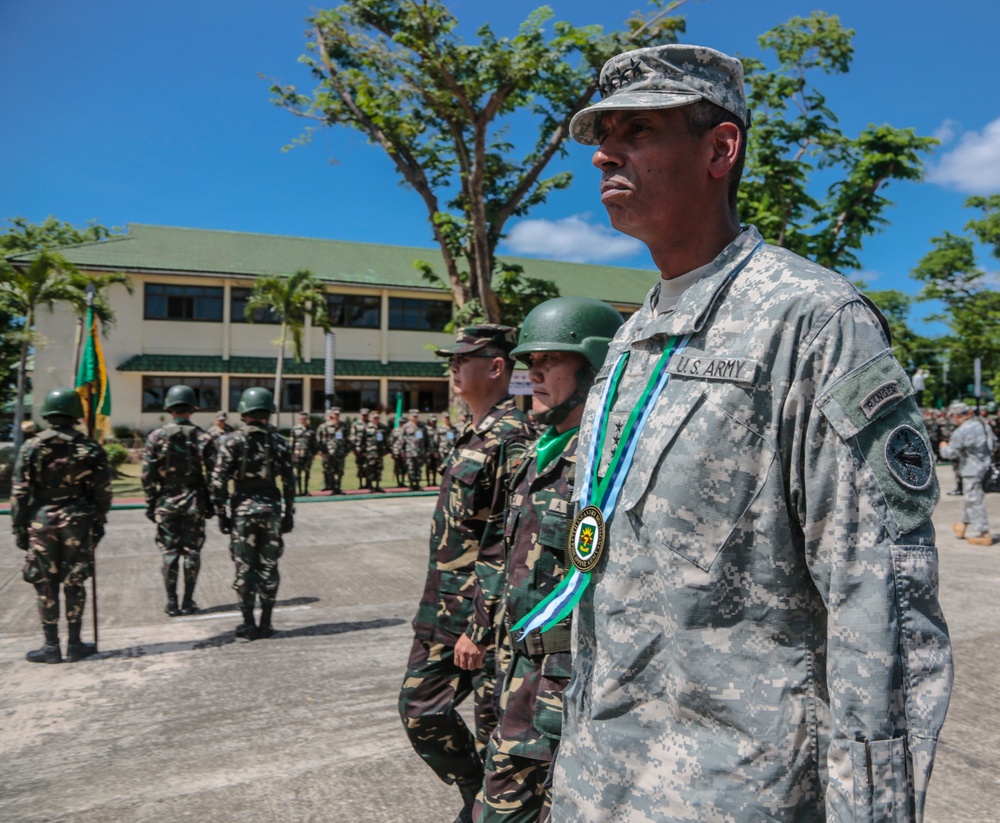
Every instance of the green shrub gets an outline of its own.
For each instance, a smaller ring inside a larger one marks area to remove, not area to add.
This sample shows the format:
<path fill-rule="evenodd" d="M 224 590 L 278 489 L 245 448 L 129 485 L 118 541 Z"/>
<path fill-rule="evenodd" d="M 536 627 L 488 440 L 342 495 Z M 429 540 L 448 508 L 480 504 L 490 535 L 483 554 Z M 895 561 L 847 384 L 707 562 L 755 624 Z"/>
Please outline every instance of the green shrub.
<path fill-rule="evenodd" d="M 108 462 L 113 473 L 117 474 L 119 467 L 127 461 L 129 455 L 127 449 L 119 443 L 109 443 L 104 445 L 104 449 L 107 456 Z"/>

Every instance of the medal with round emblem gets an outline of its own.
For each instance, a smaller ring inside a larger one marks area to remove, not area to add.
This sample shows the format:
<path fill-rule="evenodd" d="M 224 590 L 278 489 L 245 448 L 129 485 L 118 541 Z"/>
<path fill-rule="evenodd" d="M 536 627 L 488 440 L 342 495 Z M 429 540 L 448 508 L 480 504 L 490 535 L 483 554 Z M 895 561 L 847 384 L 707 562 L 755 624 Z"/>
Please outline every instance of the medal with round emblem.
<path fill-rule="evenodd" d="M 587 506 L 581 510 L 575 519 L 569 535 L 568 548 L 572 562 L 580 572 L 589 572 L 597 565 L 604 550 L 606 535 L 604 518 L 598 506 Z"/>

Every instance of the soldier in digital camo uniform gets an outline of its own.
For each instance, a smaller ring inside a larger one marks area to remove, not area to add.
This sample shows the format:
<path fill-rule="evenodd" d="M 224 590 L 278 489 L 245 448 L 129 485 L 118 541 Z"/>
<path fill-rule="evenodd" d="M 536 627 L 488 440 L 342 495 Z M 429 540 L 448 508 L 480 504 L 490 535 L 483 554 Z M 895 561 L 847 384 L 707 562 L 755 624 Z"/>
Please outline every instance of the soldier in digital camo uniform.
<path fill-rule="evenodd" d="M 273 633 L 272 616 L 280 581 L 278 562 L 284 547 L 283 535 L 291 532 L 294 526 L 295 481 L 289 443 L 267 420 L 275 409 L 272 392 L 262 387 L 250 387 L 242 393 L 238 407 L 245 427 L 233 433 L 224 443 L 212 473 L 211 488 L 222 534 L 231 534 L 230 552 L 237 571 L 233 585 L 238 594 L 244 622 L 236 628 L 236 636 L 249 640 L 270 637 Z M 259 626 L 254 619 L 255 600 L 259 596 L 261 607 Z M 231 480 L 233 489 L 230 498 L 229 485 Z"/>
<path fill-rule="evenodd" d="M 292 452 L 293 468 L 296 479 L 296 489 L 298 494 L 304 496 L 309 494 L 309 481 L 312 463 L 317 450 L 316 436 L 310 425 L 308 411 L 299 413 L 299 423 L 290 430 L 290 444 Z"/>
<path fill-rule="evenodd" d="M 552 821 L 705 821 L 920 820 L 953 678 L 950 642 L 938 600 L 937 553 L 931 515 L 939 495 L 930 451 L 907 375 L 892 354 L 883 317 L 845 278 L 762 239 L 756 228 L 738 224 L 736 198 L 749 120 L 740 61 L 705 47 L 670 45 L 628 52 L 607 61 L 600 78 L 602 100 L 574 116 L 570 131 L 579 142 L 594 146 L 602 199 L 613 227 L 646 243 L 661 277 L 616 337 L 589 397 L 580 431 L 576 529 L 594 529 L 594 542 L 571 541 L 574 568 L 587 583 L 575 614 L 573 674 L 566 692 L 563 735 L 554 769 Z"/>
<path fill-rule="evenodd" d="M 59 663 L 63 662 L 58 635 L 60 609 L 59 588 L 62 584 L 69 636 L 66 661 L 75 662 L 94 653 L 95 645 L 81 641 L 81 627 L 86 599 L 85 581 L 92 574 L 94 549 L 103 536 L 106 519 L 112 500 L 109 466 L 103 447 L 73 428 L 84 413 L 80 399 L 72 388 L 57 388 L 48 393 L 41 413 L 51 427 L 23 443 L 16 460 L 13 477 L 10 514 L 17 547 L 27 552 L 22 577 L 35 587 L 45 641 L 41 648 L 27 653 L 27 660 L 36 663 Z"/>
<path fill-rule="evenodd" d="M 198 608 L 193 598 L 201 563 L 201 552 L 205 539 L 205 520 L 214 516 L 208 485 L 216 452 L 215 440 L 209 434 L 191 421 L 191 414 L 198 409 L 194 389 L 185 385 L 175 385 L 167 391 L 163 407 L 174 417 L 173 421 L 152 431 L 147 439 L 143 454 L 141 480 L 145 496 L 147 518 L 156 524 L 156 544 L 161 552 L 163 577 L 167 596 L 166 613 L 171 616 L 193 614 Z M 178 605 L 177 584 L 182 557 L 184 576 L 183 601 Z"/>
<path fill-rule="evenodd" d="M 454 391 L 472 409 L 473 421 L 456 442 L 454 455 L 444 473 L 431 529 L 428 572 L 423 595 L 413 625 L 415 635 L 399 700 L 399 710 L 407 734 L 415 750 L 446 784 L 458 783 L 464 805 L 456 821 L 470 821 L 475 797 L 482 785 L 484 750 L 495 723 L 493 685 L 496 673 L 490 660 L 474 671 L 461 670 L 455 661 L 455 646 L 465 632 L 473 613 L 472 598 L 476 582 L 476 565 L 488 520 L 502 518 L 505 485 L 510 469 L 535 435 L 524 414 L 517 409 L 508 389 L 513 363 L 508 356 L 515 343 L 515 328 L 488 324 L 460 329 L 454 345 L 436 350 L 439 356 L 448 357 Z M 470 694 L 474 694 L 476 731 L 474 736 L 456 709 Z"/>
<path fill-rule="evenodd" d="M 513 637 L 510 630 L 564 580 L 567 565 L 566 548 L 572 520 L 571 497 L 576 475 L 578 429 L 588 390 L 603 363 L 610 341 L 624 321 L 618 311 L 602 301 L 578 297 L 559 297 L 538 305 L 525 319 L 513 357 L 527 364 L 533 390 L 532 409 L 538 422 L 546 428 L 526 454 L 510 483 L 501 554 L 483 561 L 493 564 L 504 586 L 495 598 L 476 597 L 476 615 L 465 634 L 482 649 L 494 637 L 504 653 L 498 654 L 499 722 L 489 742 L 483 793 L 474 816 L 477 823 L 533 823 L 548 820 L 551 803 L 550 768 L 559 743 L 562 719 L 562 693 L 570 674 L 570 617 L 566 617 L 545 634 L 536 630 L 524 637 Z"/>
<path fill-rule="evenodd" d="M 349 438 L 340 420 L 341 408 L 333 407 L 327 411 L 326 421 L 317 428 L 317 444 L 322 456 L 324 476 L 324 489 L 328 490 L 333 494 L 342 494 L 342 478 L 344 473 L 347 454 L 349 450 Z"/>
<path fill-rule="evenodd" d="M 990 546 L 993 542 L 984 501 L 983 481 L 990 468 L 992 453 L 997 441 L 992 429 L 984 418 L 976 416 L 974 410 L 963 402 L 955 402 L 948 407 L 948 416 L 956 427 L 948 440 L 939 442 L 942 457 L 955 461 L 962 480 L 964 503 L 963 520 L 952 524 L 952 528 L 958 538 L 977 545 Z"/>

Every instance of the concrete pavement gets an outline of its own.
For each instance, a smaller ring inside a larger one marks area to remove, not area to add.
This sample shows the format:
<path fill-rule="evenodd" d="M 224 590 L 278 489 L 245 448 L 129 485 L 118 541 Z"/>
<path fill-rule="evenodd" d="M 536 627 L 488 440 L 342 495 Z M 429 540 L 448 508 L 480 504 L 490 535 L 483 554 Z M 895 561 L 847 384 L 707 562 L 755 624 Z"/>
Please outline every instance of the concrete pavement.
<path fill-rule="evenodd" d="M 28 665 L 23 656 L 41 641 L 32 589 L 20 579 L 20 558 L 3 517 L 0 524 L 0 818 L 8 823 L 136 823 L 193 820 L 221 823 L 356 821 L 363 823 L 451 823 L 459 806 L 458 790 L 440 784 L 409 747 L 396 712 L 396 700 L 411 640 L 409 624 L 422 589 L 433 496 L 359 498 L 301 505 L 282 563 L 276 637 L 251 643 L 235 640 L 232 629 L 239 621 L 225 539 L 210 525 L 197 600 L 204 611 L 191 617 L 167 618 L 152 527 L 140 510 L 114 510 L 99 553 L 100 655 L 73 665 Z M 1000 820 L 1000 779 L 995 768 L 1000 742 L 1000 712 L 993 698 L 1000 655 L 1000 548 L 973 547 L 955 538 L 949 526 L 961 510 L 961 498 L 943 497 L 936 513 L 941 561 L 942 599 L 956 649 L 957 681 L 935 768 L 926 819 L 931 823 Z M 995 533 L 1000 532 L 1000 494 L 987 498 Z M 952 488 L 948 467 L 938 472 L 944 489 Z"/>

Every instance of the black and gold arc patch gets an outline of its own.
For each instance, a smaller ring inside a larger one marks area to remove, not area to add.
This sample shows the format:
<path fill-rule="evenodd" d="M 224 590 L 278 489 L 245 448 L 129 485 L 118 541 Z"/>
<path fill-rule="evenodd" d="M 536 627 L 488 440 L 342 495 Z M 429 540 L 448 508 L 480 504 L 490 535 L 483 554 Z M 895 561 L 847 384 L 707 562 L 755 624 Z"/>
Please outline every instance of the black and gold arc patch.
<path fill-rule="evenodd" d="M 912 426 L 903 424 L 895 428 L 885 441 L 885 458 L 887 467 L 894 478 L 902 485 L 915 491 L 922 491 L 930 485 L 933 477 L 934 463 L 925 439 Z"/>

